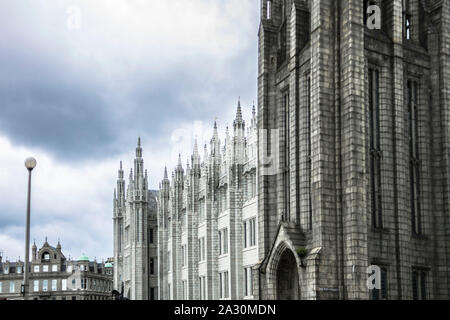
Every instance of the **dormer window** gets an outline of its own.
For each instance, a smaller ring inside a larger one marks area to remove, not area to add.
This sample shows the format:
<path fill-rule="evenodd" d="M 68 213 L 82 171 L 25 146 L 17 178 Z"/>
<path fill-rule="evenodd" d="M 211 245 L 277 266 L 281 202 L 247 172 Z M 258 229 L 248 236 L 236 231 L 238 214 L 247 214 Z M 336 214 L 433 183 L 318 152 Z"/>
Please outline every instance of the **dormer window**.
<path fill-rule="evenodd" d="M 50 254 L 49 253 L 45 253 L 41 256 L 44 257 L 42 259 L 46 261 L 50 260 Z"/>

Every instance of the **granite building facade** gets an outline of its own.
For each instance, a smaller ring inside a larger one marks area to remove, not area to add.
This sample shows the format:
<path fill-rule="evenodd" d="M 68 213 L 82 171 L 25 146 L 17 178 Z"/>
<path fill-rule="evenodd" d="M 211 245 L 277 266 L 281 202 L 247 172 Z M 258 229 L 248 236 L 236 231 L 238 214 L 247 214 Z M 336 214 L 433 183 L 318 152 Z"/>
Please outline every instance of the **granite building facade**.
<path fill-rule="evenodd" d="M 128 187 L 126 190 L 122 161 L 118 172 L 117 186 L 114 192 L 113 210 L 114 232 L 114 289 L 120 292 L 123 290 L 124 297 L 133 300 L 158 300 L 158 287 L 157 266 L 158 262 L 157 251 L 157 218 L 156 214 L 157 200 L 157 192 L 149 190 L 147 172 L 144 168 L 144 163 L 140 138 L 139 137 L 134 164 L 134 170 L 130 171 Z"/>
<path fill-rule="evenodd" d="M 108 262 L 106 263 L 94 261 L 90 261 L 88 257 L 84 255 L 76 260 L 66 258 L 62 252 L 61 246 L 59 242 L 56 247 L 51 246 L 46 240 L 42 247 L 38 250 L 35 243 L 32 247 L 32 260 L 29 266 L 29 288 L 25 298 L 29 300 L 108 300 L 112 299 L 113 273 L 113 265 Z M 3 258 L 0 254 L 0 299 L 15 300 L 23 300 L 22 287 L 23 282 L 24 262 L 20 261 L 11 262 L 7 260 L 3 262 Z"/>
<path fill-rule="evenodd" d="M 265 299 L 449 299 L 450 231 L 449 203 L 450 169 L 450 2 L 441 0 L 268 0 L 262 0 L 259 34 L 258 119 L 260 150 L 260 164 L 278 153 L 277 165 L 258 166 L 258 212 L 260 275 L 258 298 Z M 378 265 L 381 269 L 381 289 L 369 290 L 366 283 L 368 265 Z M 366 24 L 373 15 L 372 4 L 380 8 L 381 28 L 372 30 Z"/>
<path fill-rule="evenodd" d="M 220 142 L 216 122 L 208 150 L 206 144 L 201 158 L 196 141 L 191 158 L 183 169 L 181 157 L 169 180 L 166 169 L 160 186 L 158 207 L 159 285 L 161 299 L 190 300 L 223 299 L 254 299 L 254 266 L 258 263 L 257 200 L 256 162 L 257 158 L 257 128 L 256 111 L 254 106 L 250 126 L 246 129 L 239 101 L 236 116 L 231 133 L 227 127 L 224 144 Z"/>

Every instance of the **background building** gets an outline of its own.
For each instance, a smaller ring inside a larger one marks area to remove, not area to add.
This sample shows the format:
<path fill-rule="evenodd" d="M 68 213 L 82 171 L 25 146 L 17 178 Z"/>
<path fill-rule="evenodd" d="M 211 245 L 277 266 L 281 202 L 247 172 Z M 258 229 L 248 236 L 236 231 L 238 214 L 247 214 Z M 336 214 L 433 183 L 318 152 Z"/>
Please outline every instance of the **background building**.
<path fill-rule="evenodd" d="M 246 131 L 239 101 L 231 135 L 227 127 L 224 145 L 220 143 L 216 123 L 208 152 L 205 144 L 202 160 L 196 143 L 190 160 L 184 169 L 180 157 L 178 164 L 169 180 L 166 169 L 160 188 L 158 217 L 159 231 L 159 285 L 161 299 L 201 300 L 206 299 L 253 299 L 253 268 L 258 262 L 257 229 L 256 163 L 257 157 L 257 130 L 256 115 L 254 106 L 250 128 Z"/>
<path fill-rule="evenodd" d="M 77 260 L 66 259 L 62 252 L 60 243 L 55 247 L 50 246 L 46 240 L 42 247 L 38 251 L 35 243 L 32 247 L 32 259 L 30 267 L 29 280 L 29 291 L 27 295 L 27 299 L 34 300 L 107 300 L 111 299 L 113 267 L 111 263 L 99 263 L 95 261 L 89 261 L 88 257 L 83 255 Z M 7 261 L 3 261 L 3 257 L 0 256 L 0 298 L 5 298 L 9 300 L 22 300 L 21 287 L 23 280 L 23 271 L 24 261 L 19 261 L 13 262 Z"/>
<path fill-rule="evenodd" d="M 149 190 L 147 172 L 144 168 L 140 138 L 136 150 L 136 158 L 134 162 L 134 171 L 130 172 L 128 188 L 125 192 L 124 174 L 121 162 L 118 174 L 117 187 L 114 192 L 114 210 L 113 214 L 114 226 L 114 288 L 121 293 L 123 287 L 124 297 L 134 300 L 158 299 L 157 254 L 157 192 Z"/>
<path fill-rule="evenodd" d="M 269 171 L 262 166 L 258 167 L 258 193 L 260 268 L 261 282 L 257 291 L 262 299 L 448 299 L 450 284 L 449 271 L 450 259 L 450 174 L 449 170 L 450 146 L 450 1 L 436 0 L 344 0 L 262 0 L 259 36 L 258 112 L 259 140 L 271 152 L 279 153 L 278 166 Z M 382 290 L 369 290 L 367 286 L 367 267 L 373 264 L 381 266 Z M 368 5 L 378 5 L 381 13 L 381 30 L 371 30 L 366 26 Z"/>

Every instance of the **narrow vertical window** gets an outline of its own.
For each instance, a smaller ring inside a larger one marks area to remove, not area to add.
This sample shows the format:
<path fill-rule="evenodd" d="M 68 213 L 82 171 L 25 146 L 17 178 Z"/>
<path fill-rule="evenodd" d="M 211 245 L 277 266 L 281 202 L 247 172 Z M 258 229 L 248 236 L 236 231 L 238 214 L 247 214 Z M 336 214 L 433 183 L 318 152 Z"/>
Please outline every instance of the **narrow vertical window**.
<path fill-rule="evenodd" d="M 283 95 L 284 123 L 285 148 L 285 154 L 284 185 L 285 193 L 284 191 L 285 197 L 283 221 L 290 221 L 290 129 L 289 131 L 290 125 L 290 121 L 289 98 L 289 93 L 285 92 Z"/>
<path fill-rule="evenodd" d="M 375 228 L 383 228 L 382 213 L 381 175 L 381 152 L 380 143 L 379 110 L 379 71 L 375 69 L 369 69 L 369 118 L 370 152 L 370 176 L 371 198 L 372 220 L 372 226 Z"/>
<path fill-rule="evenodd" d="M 405 0 L 404 5 L 405 5 L 404 10 L 404 35 L 405 39 L 410 40 L 411 38 L 411 25 L 412 21 L 410 11 L 410 2 L 409 0 Z"/>
<path fill-rule="evenodd" d="M 312 207 L 312 188 L 311 190 L 312 182 L 312 150 L 311 127 L 311 79 L 309 76 L 307 79 L 307 99 L 306 110 L 307 144 L 307 156 L 308 188 L 308 230 L 312 230 L 312 220 L 313 216 Z"/>
<path fill-rule="evenodd" d="M 413 300 L 425 300 L 427 299 L 426 280 L 426 272 L 424 271 L 417 270 L 413 270 L 412 275 L 412 282 L 413 296 Z"/>
<path fill-rule="evenodd" d="M 154 258 L 151 258 L 150 261 L 150 274 L 153 275 L 154 273 L 154 267 L 155 263 L 154 262 Z"/>
<path fill-rule="evenodd" d="M 420 193 L 419 159 L 418 144 L 418 125 L 417 102 L 417 82 L 413 81 L 408 81 L 407 85 L 408 103 L 408 120 L 409 138 L 410 160 L 410 197 L 412 230 L 414 234 L 421 234 Z"/>
<path fill-rule="evenodd" d="M 149 241 L 152 245 L 154 242 L 154 233 L 153 228 L 150 228 L 149 231 Z"/>
<path fill-rule="evenodd" d="M 271 19 L 272 15 L 272 2 L 273 1 L 269 0 L 265 3 L 267 4 L 266 9 L 266 17 L 269 21 Z"/>
<path fill-rule="evenodd" d="M 371 293 L 371 296 L 372 300 L 387 300 L 388 296 L 387 298 L 387 269 L 385 268 L 381 268 L 381 288 L 379 289 L 373 289 Z"/>

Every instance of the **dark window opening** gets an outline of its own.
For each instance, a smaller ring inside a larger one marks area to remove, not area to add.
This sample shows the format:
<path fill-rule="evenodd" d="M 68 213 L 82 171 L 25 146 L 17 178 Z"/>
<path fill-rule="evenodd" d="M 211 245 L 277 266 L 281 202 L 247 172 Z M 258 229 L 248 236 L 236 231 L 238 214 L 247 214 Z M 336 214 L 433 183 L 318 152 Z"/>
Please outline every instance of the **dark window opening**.
<path fill-rule="evenodd" d="M 385 268 L 381 268 L 381 289 L 373 289 L 372 292 L 372 297 L 371 295 L 372 300 L 387 300 L 388 298 L 387 292 L 388 292 L 387 270 L 386 268 Z"/>
<path fill-rule="evenodd" d="M 426 272 L 417 270 L 413 270 L 412 275 L 412 282 L 413 296 L 413 300 L 426 300 L 427 298 L 426 285 Z"/>
<path fill-rule="evenodd" d="M 379 119 L 380 115 L 379 102 L 379 71 L 371 68 L 369 71 L 369 118 L 370 152 L 370 179 L 371 199 L 372 221 L 372 226 L 375 228 L 383 228 L 382 211 L 381 174 L 381 155 L 380 132 L 380 128 Z"/>
<path fill-rule="evenodd" d="M 308 165 L 307 163 L 308 169 L 308 207 L 309 211 L 308 222 L 308 230 L 312 230 L 313 221 L 312 202 L 312 158 L 311 160 L 312 154 L 312 149 L 311 126 L 311 79 L 312 78 L 308 77 L 307 82 L 307 108 L 306 112 L 307 132 L 307 159 Z"/>
<path fill-rule="evenodd" d="M 418 119 L 417 96 L 418 87 L 416 81 L 407 81 L 408 117 L 409 142 L 410 156 L 410 195 L 411 217 L 412 230 L 414 234 L 421 234 L 422 230 L 421 212 L 420 205 L 420 175 L 419 158 Z"/>
<path fill-rule="evenodd" d="M 284 212 L 283 221 L 290 221 L 290 129 L 289 131 L 290 125 L 290 121 L 289 98 L 289 93 L 287 92 L 283 94 L 283 100 L 284 122 L 285 149 L 284 157 L 285 155 L 284 170 Z"/>

